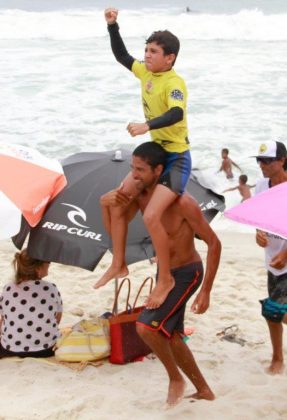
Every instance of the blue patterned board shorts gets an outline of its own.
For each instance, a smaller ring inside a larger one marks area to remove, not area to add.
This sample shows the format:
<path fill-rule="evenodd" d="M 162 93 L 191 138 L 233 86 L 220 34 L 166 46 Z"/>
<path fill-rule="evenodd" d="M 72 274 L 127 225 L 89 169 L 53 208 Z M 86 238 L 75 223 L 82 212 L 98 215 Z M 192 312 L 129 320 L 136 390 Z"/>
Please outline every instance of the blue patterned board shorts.
<path fill-rule="evenodd" d="M 182 195 L 186 187 L 188 181 L 190 177 L 192 164 L 191 159 L 191 155 L 189 150 L 182 153 L 176 153 L 166 152 L 167 155 L 165 168 L 160 178 L 159 183 L 166 186 L 178 195 Z"/>
<path fill-rule="evenodd" d="M 268 291 L 269 297 L 260 301 L 262 308 L 262 314 L 267 320 L 278 323 L 282 322 L 284 316 L 287 312 L 287 273 L 277 276 L 272 273 L 268 271 Z"/>

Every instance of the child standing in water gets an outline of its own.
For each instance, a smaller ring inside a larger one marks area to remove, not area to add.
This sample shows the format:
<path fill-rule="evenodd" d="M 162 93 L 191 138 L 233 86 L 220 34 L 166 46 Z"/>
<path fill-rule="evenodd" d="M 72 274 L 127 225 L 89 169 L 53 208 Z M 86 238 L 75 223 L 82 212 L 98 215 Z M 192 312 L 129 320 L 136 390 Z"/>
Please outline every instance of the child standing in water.
<path fill-rule="evenodd" d="M 111 41 L 111 47 L 116 59 L 136 76 L 141 81 L 142 101 L 145 118 L 145 123 L 129 123 L 127 129 L 132 137 L 145 134 L 150 131 L 152 139 L 163 147 L 166 152 L 166 164 L 164 172 L 143 215 L 144 222 L 152 239 L 159 265 L 159 272 L 157 284 L 146 302 L 148 308 L 155 308 L 160 306 L 174 286 L 174 280 L 170 272 L 169 254 L 167 245 L 168 237 L 161 221 L 162 214 L 184 191 L 191 172 L 191 159 L 189 147 L 186 113 L 187 92 L 184 80 L 176 74 L 173 68 L 180 46 L 179 39 L 167 30 L 153 32 L 146 42 L 144 62 L 140 62 L 131 56 L 127 51 L 119 32 L 119 27 L 117 22 L 118 10 L 113 8 L 105 9 L 105 16 Z M 113 258 L 111 266 L 96 284 L 95 288 L 101 287 L 113 278 L 127 276 L 128 270 L 125 260 L 125 250 L 128 222 L 129 218 L 125 206 L 110 206 L 110 232 L 113 244 Z M 144 187 L 137 183 L 129 173 L 121 186 L 122 192 L 132 201 Z"/>
<path fill-rule="evenodd" d="M 227 148 L 223 148 L 221 152 L 222 160 L 221 166 L 218 172 L 223 171 L 225 172 L 227 180 L 228 179 L 232 179 L 234 176 L 232 170 L 232 165 L 234 166 L 242 172 L 241 168 L 233 161 L 230 159 L 229 154 L 229 149 Z"/>
<path fill-rule="evenodd" d="M 247 175 L 243 174 L 239 176 L 239 185 L 232 188 L 225 189 L 223 192 L 223 193 L 236 190 L 237 188 L 242 198 L 241 202 L 251 197 L 251 188 L 255 187 L 255 185 L 248 185 L 247 183 L 248 179 Z"/>

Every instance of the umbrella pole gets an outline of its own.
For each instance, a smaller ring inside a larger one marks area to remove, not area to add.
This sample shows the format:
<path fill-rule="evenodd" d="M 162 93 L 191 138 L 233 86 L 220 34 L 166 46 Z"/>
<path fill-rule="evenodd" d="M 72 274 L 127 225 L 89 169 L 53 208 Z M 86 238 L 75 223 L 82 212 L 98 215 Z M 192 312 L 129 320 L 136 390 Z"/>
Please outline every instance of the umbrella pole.
<path fill-rule="evenodd" d="M 117 296 L 118 288 L 118 278 L 115 278 L 115 297 Z M 116 300 L 115 310 L 115 314 L 119 313 L 118 312 L 118 304 Z"/>

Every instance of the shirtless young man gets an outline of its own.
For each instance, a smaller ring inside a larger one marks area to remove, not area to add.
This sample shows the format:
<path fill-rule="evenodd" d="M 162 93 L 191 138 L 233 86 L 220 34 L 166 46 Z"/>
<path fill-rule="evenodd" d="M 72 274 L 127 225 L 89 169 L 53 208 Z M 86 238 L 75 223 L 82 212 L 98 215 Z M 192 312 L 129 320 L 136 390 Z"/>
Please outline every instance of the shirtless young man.
<path fill-rule="evenodd" d="M 196 392 L 190 396 L 191 398 L 213 400 L 215 397 L 200 371 L 190 350 L 182 338 L 184 333 L 184 315 L 186 303 L 193 294 L 200 289 L 192 304 L 191 309 L 194 314 L 203 314 L 209 307 L 211 290 L 220 259 L 221 247 L 220 241 L 205 219 L 197 203 L 188 193 L 184 193 L 163 214 L 162 222 L 168 234 L 168 244 L 171 266 L 171 272 L 175 280 L 175 285 L 159 308 L 153 309 L 145 308 L 138 319 L 137 326 L 138 333 L 154 352 L 165 367 L 169 378 L 167 401 L 168 407 L 172 407 L 180 402 L 184 396 L 186 384 L 182 371 L 196 388 Z M 129 216 L 131 219 L 139 209 L 144 212 L 163 169 L 164 159 L 164 151 L 158 144 L 151 142 L 146 142 L 137 147 L 133 153 L 131 166 L 133 178 L 138 185 L 144 188 L 137 201 L 131 203 Z M 121 190 L 113 190 L 102 197 L 101 203 L 104 209 L 107 230 L 109 230 L 109 207 L 129 202 Z M 206 243 L 208 248 L 205 273 L 204 274 L 201 258 L 195 248 L 194 238 L 195 233 Z"/>

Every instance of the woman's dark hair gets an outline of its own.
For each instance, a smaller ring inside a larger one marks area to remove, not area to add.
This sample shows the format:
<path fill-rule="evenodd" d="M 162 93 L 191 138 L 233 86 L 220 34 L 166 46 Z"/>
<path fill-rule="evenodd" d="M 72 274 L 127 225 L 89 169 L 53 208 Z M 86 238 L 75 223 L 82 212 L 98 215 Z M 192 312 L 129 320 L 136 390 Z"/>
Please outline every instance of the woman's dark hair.
<path fill-rule="evenodd" d="M 37 269 L 41 267 L 44 263 L 43 261 L 30 257 L 27 252 L 27 249 L 25 249 L 20 252 L 16 252 L 14 257 L 13 264 L 14 269 L 15 273 L 15 280 L 16 284 L 20 284 L 22 281 L 29 280 L 35 280 L 40 278 L 38 274 Z"/>

